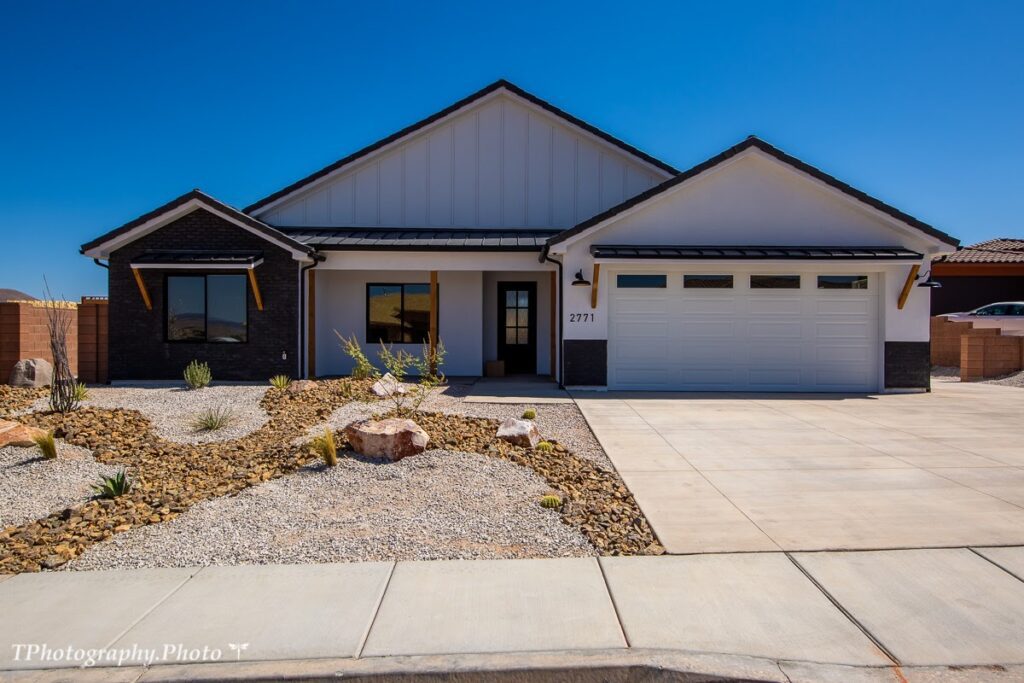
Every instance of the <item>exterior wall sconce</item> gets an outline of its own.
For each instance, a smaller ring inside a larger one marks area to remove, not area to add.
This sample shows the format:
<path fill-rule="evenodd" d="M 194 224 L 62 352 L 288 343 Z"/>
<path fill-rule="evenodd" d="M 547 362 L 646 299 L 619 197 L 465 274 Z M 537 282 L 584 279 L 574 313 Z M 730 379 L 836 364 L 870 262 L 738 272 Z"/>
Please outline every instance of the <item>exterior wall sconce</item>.
<path fill-rule="evenodd" d="M 579 269 L 575 275 L 574 281 L 572 282 L 572 286 L 590 286 L 591 282 L 585 279 L 582 272 L 582 269 Z"/>
<path fill-rule="evenodd" d="M 929 271 L 923 275 L 918 275 L 915 279 L 924 279 L 916 285 L 919 287 L 930 288 L 941 288 L 942 286 L 941 282 L 937 281 L 931 279 L 931 271 Z"/>

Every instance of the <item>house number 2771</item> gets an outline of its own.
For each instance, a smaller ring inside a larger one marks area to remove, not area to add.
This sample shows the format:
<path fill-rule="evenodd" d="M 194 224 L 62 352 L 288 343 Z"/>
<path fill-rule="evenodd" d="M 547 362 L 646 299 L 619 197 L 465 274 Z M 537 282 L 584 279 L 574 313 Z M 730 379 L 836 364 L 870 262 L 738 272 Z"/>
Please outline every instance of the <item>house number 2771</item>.
<path fill-rule="evenodd" d="M 570 313 L 569 318 L 569 322 L 593 322 L 595 319 L 595 313 Z"/>

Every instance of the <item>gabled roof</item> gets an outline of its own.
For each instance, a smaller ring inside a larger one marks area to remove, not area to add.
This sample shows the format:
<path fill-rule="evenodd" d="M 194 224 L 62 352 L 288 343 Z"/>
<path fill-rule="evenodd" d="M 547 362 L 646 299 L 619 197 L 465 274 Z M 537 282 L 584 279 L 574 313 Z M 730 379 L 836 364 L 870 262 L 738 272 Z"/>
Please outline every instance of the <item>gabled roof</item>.
<path fill-rule="evenodd" d="M 1008 238 L 997 238 L 962 248 L 954 253 L 938 258 L 935 262 L 952 263 L 1024 263 L 1024 239 Z"/>
<path fill-rule="evenodd" d="M 161 217 L 191 202 L 198 208 L 204 207 L 222 215 L 228 219 L 276 244 L 289 250 L 311 256 L 315 253 L 315 249 L 292 238 L 272 227 L 230 206 L 219 201 L 197 189 L 193 189 L 163 205 L 81 246 L 80 253 L 90 255 L 89 253 L 115 241 L 129 242 L 128 236 L 134 231 L 144 231 Z"/>
<path fill-rule="evenodd" d="M 243 211 L 250 213 L 297 191 L 319 179 L 464 108 L 498 90 L 505 90 L 539 107 L 571 124 L 672 175 L 678 174 L 678 170 L 629 144 L 562 110 L 506 80 L 501 79 L 460 100 L 440 111 L 398 131 L 349 155 L 246 207 Z"/>
<path fill-rule="evenodd" d="M 548 246 L 557 244 L 600 224 L 631 208 L 648 201 L 739 154 L 751 148 L 757 149 L 855 199 L 951 246 L 959 246 L 959 240 L 889 205 L 786 153 L 755 136 L 749 137 L 715 156 L 621 203 L 606 210 L 555 236 L 548 242 Z"/>

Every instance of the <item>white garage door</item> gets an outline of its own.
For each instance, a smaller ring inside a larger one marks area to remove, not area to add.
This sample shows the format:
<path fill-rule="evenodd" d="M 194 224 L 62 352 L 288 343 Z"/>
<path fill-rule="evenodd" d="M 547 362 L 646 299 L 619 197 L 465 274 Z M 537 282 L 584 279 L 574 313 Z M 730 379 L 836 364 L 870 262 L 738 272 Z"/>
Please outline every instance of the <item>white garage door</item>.
<path fill-rule="evenodd" d="M 624 271 L 610 273 L 609 386 L 614 389 L 721 391 L 875 391 L 879 388 L 878 275 L 794 274 L 764 275 L 754 272 L 701 275 L 678 271 L 636 273 Z"/>

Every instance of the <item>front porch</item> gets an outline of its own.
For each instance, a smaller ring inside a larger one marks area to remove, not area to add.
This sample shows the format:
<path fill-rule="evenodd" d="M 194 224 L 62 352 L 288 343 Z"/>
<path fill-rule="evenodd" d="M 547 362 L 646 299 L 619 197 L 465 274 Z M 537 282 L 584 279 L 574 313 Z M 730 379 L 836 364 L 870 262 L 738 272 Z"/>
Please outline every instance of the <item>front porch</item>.
<path fill-rule="evenodd" d="M 350 267 L 329 260 L 308 274 L 307 331 L 307 371 L 309 376 L 341 376 L 351 374 L 353 362 L 340 348 L 338 336 L 355 336 L 371 360 L 376 360 L 376 350 L 382 342 L 418 355 L 424 344 L 440 341 L 447 351 L 443 372 L 450 376 L 487 376 L 489 365 L 497 361 L 504 376 L 557 377 L 557 292 L 556 271 L 552 265 L 539 263 L 534 254 L 488 255 L 493 269 L 469 269 L 470 254 L 443 257 L 435 270 L 403 267 L 401 255 L 392 254 L 381 267 Z M 363 261 L 380 259 L 378 254 L 363 254 Z M 419 253 L 416 265 L 432 260 Z"/>

